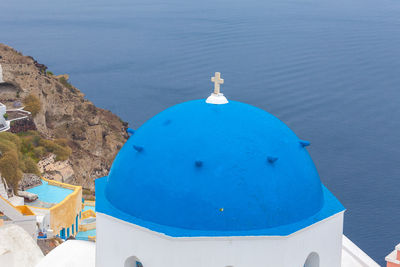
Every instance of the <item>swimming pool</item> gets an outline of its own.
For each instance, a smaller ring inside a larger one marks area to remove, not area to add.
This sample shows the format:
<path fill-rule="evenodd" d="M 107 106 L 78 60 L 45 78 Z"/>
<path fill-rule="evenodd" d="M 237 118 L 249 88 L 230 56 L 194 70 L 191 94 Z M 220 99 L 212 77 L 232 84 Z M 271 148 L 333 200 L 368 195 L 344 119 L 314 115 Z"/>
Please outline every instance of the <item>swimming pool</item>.
<path fill-rule="evenodd" d="M 78 239 L 84 240 L 88 240 L 88 237 L 91 236 L 96 236 L 96 229 L 91 229 L 93 230 L 83 231 L 78 232 L 75 238 Z"/>
<path fill-rule="evenodd" d="M 70 194 L 74 191 L 73 190 L 60 187 L 52 185 L 49 185 L 47 181 L 42 180 L 42 184 L 40 185 L 27 190 L 28 192 L 33 193 L 38 195 L 40 201 L 43 202 L 56 204 L 61 202 L 63 200 Z"/>

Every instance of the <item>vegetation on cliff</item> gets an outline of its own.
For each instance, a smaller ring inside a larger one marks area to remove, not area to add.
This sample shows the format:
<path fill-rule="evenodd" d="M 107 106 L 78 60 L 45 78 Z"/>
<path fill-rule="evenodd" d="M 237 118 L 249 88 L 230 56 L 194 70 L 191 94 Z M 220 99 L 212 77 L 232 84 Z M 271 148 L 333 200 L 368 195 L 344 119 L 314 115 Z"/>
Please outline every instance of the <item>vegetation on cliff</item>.
<path fill-rule="evenodd" d="M 71 150 L 67 144 L 66 140 L 61 139 L 49 140 L 42 138 L 38 132 L 33 131 L 17 134 L 19 135 L 6 132 L 0 133 L 0 172 L 3 177 L 11 188 L 16 192 L 19 183 L 22 178 L 23 173 L 32 173 L 40 176 L 40 173 L 36 163 L 41 159 L 51 153 L 56 154 L 56 160 L 67 160 L 71 153 Z"/>
<path fill-rule="evenodd" d="M 17 189 L 19 181 L 22 179 L 22 172 L 20 166 L 20 160 L 22 157 L 21 153 L 19 152 L 21 145 L 20 139 L 16 136 L 10 133 L 6 133 L 2 132 L 0 136 L 0 151 L 1 155 L 0 162 L 0 171 L 2 175 L 6 180 L 9 186 L 15 190 Z"/>
<path fill-rule="evenodd" d="M 97 107 L 85 97 L 81 91 L 68 82 L 68 75 L 57 75 L 46 72 L 47 67 L 39 63 L 31 57 L 25 56 L 6 45 L 0 43 L 0 61 L 3 71 L 3 79 L 6 83 L 2 84 L 0 96 L 0 101 L 11 108 L 17 102 L 23 103 L 25 109 L 31 111 L 33 116 L 31 120 L 13 122 L 12 130 L 16 132 L 25 131 L 31 129 L 36 129 L 44 139 L 51 140 L 62 147 L 62 143 L 59 139 L 68 144 L 72 151 L 68 161 L 73 170 L 73 174 L 68 173 L 68 176 L 55 178 L 54 173 L 44 173 L 52 178 L 69 183 L 81 185 L 89 190 L 94 191 L 94 179 L 107 175 L 115 156 L 128 137 L 126 131 L 127 124 L 121 121 L 119 117 L 108 111 Z M 40 148 L 34 148 L 30 155 L 40 154 L 42 152 Z M 59 153 L 56 158 L 60 160 L 64 157 Z M 52 150 L 56 151 L 60 148 L 55 146 Z"/>
<path fill-rule="evenodd" d="M 26 97 L 23 100 L 25 107 L 24 109 L 30 112 L 34 118 L 40 111 L 41 109 L 41 103 L 38 97 L 32 94 L 31 94 Z"/>

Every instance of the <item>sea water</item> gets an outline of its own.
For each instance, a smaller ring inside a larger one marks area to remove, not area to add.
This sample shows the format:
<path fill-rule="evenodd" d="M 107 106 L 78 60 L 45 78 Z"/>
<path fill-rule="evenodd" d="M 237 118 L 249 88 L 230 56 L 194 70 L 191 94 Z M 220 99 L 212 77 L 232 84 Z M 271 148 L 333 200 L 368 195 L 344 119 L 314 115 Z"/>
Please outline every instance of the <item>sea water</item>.
<path fill-rule="evenodd" d="M 135 128 L 165 108 L 183 101 L 207 97 L 212 89 L 210 78 L 216 70 L 221 72 L 225 82 L 221 89 L 228 99 L 241 101 L 260 107 L 277 116 L 292 128 L 300 138 L 311 141 L 309 149 L 324 183 L 346 207 L 344 233 L 382 265 L 384 258 L 400 240 L 400 210 L 400 167 L 400 1 L 392 0 L 170 0 L 116 0 L 112 1 L 50 0 L 2 0 L 0 4 L 0 42 L 6 43 L 45 64 L 56 74 L 69 73 L 72 83 L 84 92 L 89 99 L 99 106 L 113 111 Z"/>

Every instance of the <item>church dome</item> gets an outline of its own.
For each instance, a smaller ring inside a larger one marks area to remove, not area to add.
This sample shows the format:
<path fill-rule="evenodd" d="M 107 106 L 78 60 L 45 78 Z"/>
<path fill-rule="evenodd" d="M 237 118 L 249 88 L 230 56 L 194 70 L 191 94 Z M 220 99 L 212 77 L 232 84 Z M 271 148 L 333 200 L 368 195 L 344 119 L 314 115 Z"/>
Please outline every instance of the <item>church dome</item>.
<path fill-rule="evenodd" d="M 137 224 L 152 229 L 160 229 L 160 226 L 191 231 L 198 231 L 199 235 L 229 233 L 255 233 L 259 230 L 294 224 L 316 216 L 324 205 L 324 189 L 314 164 L 306 149 L 308 142 L 300 140 L 287 126 L 278 119 L 265 111 L 250 105 L 234 101 L 221 105 L 209 104 L 204 100 L 195 100 L 173 106 L 153 117 L 139 128 L 128 140 L 115 159 L 106 182 L 104 193 L 108 203 L 122 216 L 127 216 Z"/>

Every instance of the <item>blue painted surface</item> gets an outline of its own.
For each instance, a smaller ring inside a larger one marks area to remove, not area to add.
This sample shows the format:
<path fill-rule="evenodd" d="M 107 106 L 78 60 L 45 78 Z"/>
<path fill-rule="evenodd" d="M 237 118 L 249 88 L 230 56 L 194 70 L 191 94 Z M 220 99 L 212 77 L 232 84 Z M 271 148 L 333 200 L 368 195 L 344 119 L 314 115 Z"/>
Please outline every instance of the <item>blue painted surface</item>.
<path fill-rule="evenodd" d="M 262 229 L 238 231 L 214 231 L 210 230 L 206 231 L 180 228 L 163 225 L 144 220 L 133 216 L 118 209 L 109 202 L 104 192 L 107 185 L 107 177 L 102 178 L 96 179 L 96 207 L 99 213 L 100 212 L 114 217 L 152 230 L 161 233 L 174 237 L 185 237 L 208 236 L 286 236 L 331 216 L 341 211 L 344 211 L 344 207 L 326 187 L 322 185 L 322 189 L 324 198 L 324 204 L 320 211 L 313 215 L 305 219 L 295 223 L 274 227 Z"/>
<path fill-rule="evenodd" d="M 89 206 L 85 205 L 82 211 L 84 211 L 91 210 L 96 211 L 94 206 Z"/>
<path fill-rule="evenodd" d="M 126 131 L 128 134 L 133 135 L 135 132 L 136 131 L 131 128 L 127 128 Z"/>
<path fill-rule="evenodd" d="M 49 185 L 46 181 L 42 180 L 42 184 L 33 188 L 26 190 L 26 191 L 37 194 L 39 196 L 39 200 L 49 203 L 58 203 L 65 199 L 65 197 L 66 197 L 73 192 L 73 190 L 51 185 Z"/>
<path fill-rule="evenodd" d="M 83 231 L 78 232 L 75 238 L 78 239 L 88 240 L 88 237 L 91 236 L 96 236 L 96 229 L 91 229 L 93 230 Z"/>
<path fill-rule="evenodd" d="M 60 230 L 60 237 L 63 239 L 65 239 L 65 228 L 62 228 L 61 232 Z"/>
<path fill-rule="evenodd" d="M 243 235 L 288 234 L 345 209 L 322 185 L 314 165 L 306 149 L 300 144 L 300 140 L 284 123 L 265 111 L 243 103 L 232 101 L 224 105 L 207 105 L 204 100 L 195 100 L 176 105 L 155 116 L 137 130 L 120 151 L 115 160 L 109 174 L 106 188 L 103 180 L 96 180 L 97 210 L 173 236 L 220 235 Z M 279 159 L 271 164 L 266 160 L 270 154 Z M 195 165 L 199 161 L 203 162 L 201 167 Z M 102 193 L 107 198 L 102 200 Z"/>

